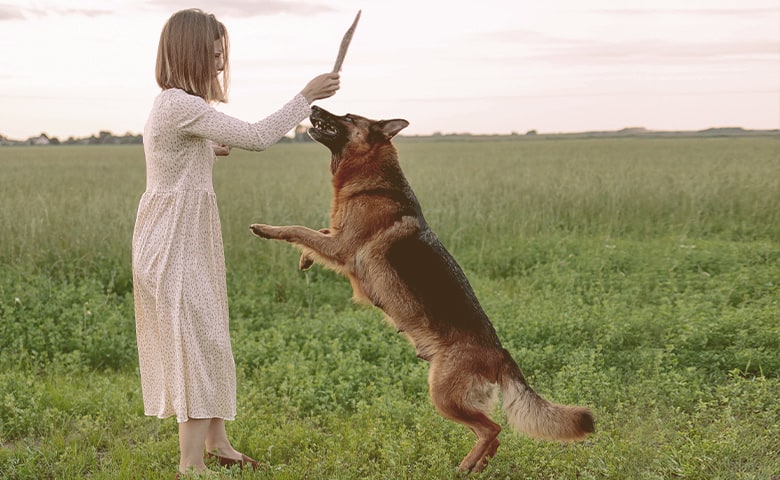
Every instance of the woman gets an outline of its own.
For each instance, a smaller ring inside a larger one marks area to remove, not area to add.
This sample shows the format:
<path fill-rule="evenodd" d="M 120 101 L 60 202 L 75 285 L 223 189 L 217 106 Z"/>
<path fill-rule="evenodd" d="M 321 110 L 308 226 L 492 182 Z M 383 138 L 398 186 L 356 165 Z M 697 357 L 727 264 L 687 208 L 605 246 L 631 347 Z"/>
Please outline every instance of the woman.
<path fill-rule="evenodd" d="M 256 461 L 234 449 L 226 435 L 225 420 L 234 420 L 236 410 L 236 378 L 228 327 L 228 313 L 224 255 L 217 205 L 211 179 L 215 154 L 226 155 L 231 147 L 260 151 L 272 145 L 309 115 L 311 102 L 332 96 L 340 86 L 338 73 L 318 75 L 278 111 L 256 123 L 245 122 L 216 111 L 210 104 L 226 101 L 228 82 L 228 35 L 224 25 L 213 16 L 195 8 L 174 13 L 161 32 L 156 65 L 156 79 L 162 90 L 155 101 L 144 130 L 144 149 L 146 161 L 146 190 L 140 200 L 133 237 L 132 254 L 136 325 L 140 371 L 145 414 L 165 418 L 175 415 L 179 424 L 180 472 L 207 472 L 203 454 L 204 450 L 222 465 L 259 466 Z"/>

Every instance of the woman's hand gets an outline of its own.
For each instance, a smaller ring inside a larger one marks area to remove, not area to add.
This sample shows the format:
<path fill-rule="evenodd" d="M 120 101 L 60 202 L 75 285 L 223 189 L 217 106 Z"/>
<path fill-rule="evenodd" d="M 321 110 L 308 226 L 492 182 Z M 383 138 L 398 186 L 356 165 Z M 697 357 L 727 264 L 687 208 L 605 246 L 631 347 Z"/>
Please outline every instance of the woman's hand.
<path fill-rule="evenodd" d="M 212 148 L 216 156 L 226 156 L 230 154 L 231 147 L 226 145 L 214 144 L 212 144 Z"/>
<path fill-rule="evenodd" d="M 310 104 L 316 100 L 327 98 L 333 96 L 340 87 L 340 75 L 337 73 L 326 73 L 318 76 L 311 80 L 301 92 L 309 104 Z"/>

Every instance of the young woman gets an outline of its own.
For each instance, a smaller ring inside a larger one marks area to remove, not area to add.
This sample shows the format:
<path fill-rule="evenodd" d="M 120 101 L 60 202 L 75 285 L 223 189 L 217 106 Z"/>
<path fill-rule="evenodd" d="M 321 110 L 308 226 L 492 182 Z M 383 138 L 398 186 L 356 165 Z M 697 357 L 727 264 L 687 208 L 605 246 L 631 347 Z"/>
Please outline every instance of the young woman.
<path fill-rule="evenodd" d="M 165 418 L 175 415 L 179 424 L 180 472 L 207 472 L 203 449 L 222 465 L 259 466 L 256 461 L 234 449 L 227 437 L 224 420 L 234 420 L 236 412 L 236 387 L 235 366 L 230 343 L 224 255 L 217 205 L 212 183 L 212 169 L 216 154 L 227 155 L 231 146 L 260 151 L 272 145 L 309 115 L 311 102 L 332 96 L 340 86 L 338 73 L 318 75 L 278 111 L 254 124 L 218 112 L 209 104 L 227 101 L 229 46 L 227 30 L 214 16 L 194 8 L 177 12 L 166 23 L 161 33 L 156 64 L 156 79 L 162 91 L 155 100 L 144 131 L 144 147 L 146 162 L 146 189 L 140 200 L 132 243 L 132 258 L 137 342 L 145 414 Z"/>

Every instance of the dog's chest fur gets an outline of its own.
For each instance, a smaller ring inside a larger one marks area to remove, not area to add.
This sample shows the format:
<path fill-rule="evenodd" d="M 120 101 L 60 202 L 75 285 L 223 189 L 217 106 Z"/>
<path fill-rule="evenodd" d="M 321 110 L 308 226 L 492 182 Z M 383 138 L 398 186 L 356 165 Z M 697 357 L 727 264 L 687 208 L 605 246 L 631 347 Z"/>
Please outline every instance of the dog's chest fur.
<path fill-rule="evenodd" d="M 355 176 L 349 179 L 334 177 L 334 196 L 331 214 L 331 228 L 338 231 L 342 240 L 353 245 L 353 258 L 345 259 L 346 273 L 352 285 L 355 300 L 373 304 L 383 310 L 391 324 L 406 334 L 416 348 L 419 357 L 428 360 L 438 351 L 440 346 L 454 338 L 495 346 L 500 344 L 493 328 L 481 307 L 464 273 L 427 224 L 415 195 L 407 182 L 395 157 L 384 155 L 380 167 L 375 164 L 356 172 L 348 172 Z"/>

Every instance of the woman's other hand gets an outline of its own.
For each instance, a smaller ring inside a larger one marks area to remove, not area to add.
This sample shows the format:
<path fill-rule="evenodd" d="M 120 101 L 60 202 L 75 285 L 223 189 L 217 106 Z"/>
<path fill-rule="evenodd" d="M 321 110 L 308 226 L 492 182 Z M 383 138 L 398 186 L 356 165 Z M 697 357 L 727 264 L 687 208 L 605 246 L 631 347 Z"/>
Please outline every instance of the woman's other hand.
<path fill-rule="evenodd" d="M 230 154 L 231 148 L 230 146 L 218 144 L 212 144 L 213 151 L 216 156 L 227 156 Z"/>

